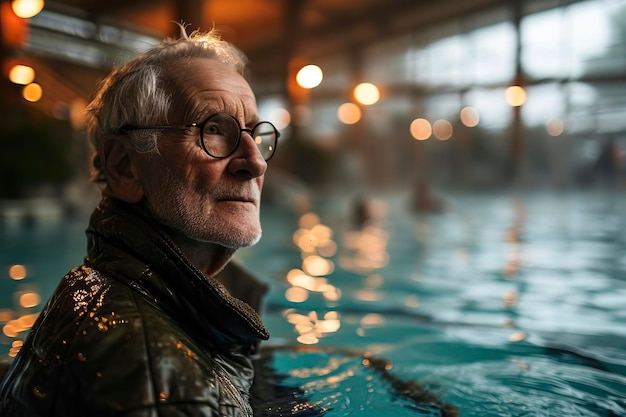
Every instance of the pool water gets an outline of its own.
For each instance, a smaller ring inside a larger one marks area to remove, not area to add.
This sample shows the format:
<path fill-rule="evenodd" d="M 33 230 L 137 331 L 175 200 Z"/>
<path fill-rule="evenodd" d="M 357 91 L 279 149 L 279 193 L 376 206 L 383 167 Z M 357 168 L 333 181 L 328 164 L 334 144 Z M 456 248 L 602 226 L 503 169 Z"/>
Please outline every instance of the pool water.
<path fill-rule="evenodd" d="M 444 210 L 436 213 L 411 213 L 406 192 L 368 195 L 369 222 L 354 221 L 354 196 L 290 196 L 279 201 L 267 201 L 262 212 L 264 237 L 257 246 L 239 251 L 237 259 L 271 285 L 263 315 L 272 336 L 267 345 L 267 362 L 285 386 L 296 387 L 316 409 L 299 415 L 352 416 L 456 415 L 467 416 L 626 416 L 626 195 L 601 190 L 523 193 L 444 193 Z M 0 230 L 1 267 L 7 270 L 14 264 L 26 265 L 27 277 L 16 281 L 3 274 L 0 286 L 0 324 L 37 312 L 62 275 L 72 266 L 82 261 L 86 218 L 68 222 L 29 226 L 3 226 Z M 0 336 L 0 354 L 8 361 L 26 332 Z M 38 293 L 43 301 L 35 306 L 20 306 L 20 295 Z"/>

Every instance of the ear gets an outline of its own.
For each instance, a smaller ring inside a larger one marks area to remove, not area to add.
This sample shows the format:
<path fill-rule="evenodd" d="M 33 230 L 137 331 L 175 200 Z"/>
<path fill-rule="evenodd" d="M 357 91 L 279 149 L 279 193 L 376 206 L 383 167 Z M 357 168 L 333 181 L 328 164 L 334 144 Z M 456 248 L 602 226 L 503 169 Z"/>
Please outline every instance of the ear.
<path fill-rule="evenodd" d="M 137 168 L 133 163 L 135 154 L 132 145 L 129 141 L 123 139 L 118 136 L 113 135 L 105 138 L 102 143 L 100 152 L 104 174 L 107 182 L 107 188 L 112 197 L 119 199 L 128 203 L 137 203 L 142 199 L 144 192 L 138 175 Z"/>

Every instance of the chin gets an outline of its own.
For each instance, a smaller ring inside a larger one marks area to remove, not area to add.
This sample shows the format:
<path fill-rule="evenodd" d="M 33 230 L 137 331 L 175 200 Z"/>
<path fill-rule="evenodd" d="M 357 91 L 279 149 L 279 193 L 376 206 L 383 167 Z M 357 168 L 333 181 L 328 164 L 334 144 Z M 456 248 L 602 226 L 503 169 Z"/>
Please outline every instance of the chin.
<path fill-rule="evenodd" d="M 226 238 L 222 239 L 218 239 L 213 243 L 217 243 L 227 248 L 234 249 L 234 250 L 252 246 L 259 242 L 261 236 L 260 232 L 258 235 L 246 237 L 242 236 L 237 237 L 233 236 Z"/>
<path fill-rule="evenodd" d="M 210 240 L 227 248 L 236 249 L 252 246 L 259 242 L 262 235 L 262 231 L 260 226 L 258 223 L 254 224 L 241 223 L 233 227 L 223 227 L 213 231 L 215 232 Z"/>

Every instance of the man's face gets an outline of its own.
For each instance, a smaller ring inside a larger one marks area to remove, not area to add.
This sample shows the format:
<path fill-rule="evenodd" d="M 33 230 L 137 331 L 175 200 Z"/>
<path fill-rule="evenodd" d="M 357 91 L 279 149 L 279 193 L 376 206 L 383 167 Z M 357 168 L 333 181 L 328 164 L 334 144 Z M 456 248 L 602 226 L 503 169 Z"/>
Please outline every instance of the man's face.
<path fill-rule="evenodd" d="M 195 240 L 215 243 L 234 249 L 254 244 L 261 238 L 261 229 L 259 216 L 261 191 L 267 164 L 249 135 L 244 132 L 236 151 L 227 158 L 219 159 L 207 155 L 201 147 L 199 128 L 166 131 L 159 141 L 160 155 L 148 154 L 139 154 L 140 177 L 145 199 L 157 220 L 181 234 Z M 172 76 L 171 85 L 175 93 L 172 99 L 173 107 L 171 117 L 167 122 L 171 124 L 184 124 L 204 121 L 209 115 L 220 112 L 234 116 L 243 128 L 254 126 L 258 121 L 255 97 L 250 87 L 243 77 L 229 68 L 215 61 L 197 58 L 186 62 Z"/>

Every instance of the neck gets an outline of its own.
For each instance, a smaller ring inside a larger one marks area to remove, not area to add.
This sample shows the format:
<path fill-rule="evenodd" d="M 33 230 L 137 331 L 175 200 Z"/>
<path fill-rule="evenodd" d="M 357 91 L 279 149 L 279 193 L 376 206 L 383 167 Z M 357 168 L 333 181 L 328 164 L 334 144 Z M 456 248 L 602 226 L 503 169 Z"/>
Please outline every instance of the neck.
<path fill-rule="evenodd" d="M 230 260 L 234 254 L 236 250 L 215 243 L 198 241 L 181 235 L 170 236 L 172 239 L 192 264 L 206 275 L 211 277 L 214 276 L 222 270 Z"/>

